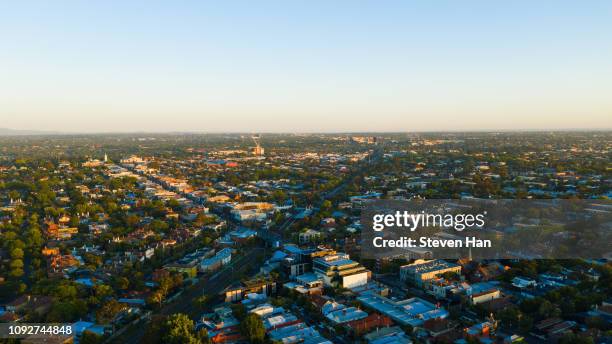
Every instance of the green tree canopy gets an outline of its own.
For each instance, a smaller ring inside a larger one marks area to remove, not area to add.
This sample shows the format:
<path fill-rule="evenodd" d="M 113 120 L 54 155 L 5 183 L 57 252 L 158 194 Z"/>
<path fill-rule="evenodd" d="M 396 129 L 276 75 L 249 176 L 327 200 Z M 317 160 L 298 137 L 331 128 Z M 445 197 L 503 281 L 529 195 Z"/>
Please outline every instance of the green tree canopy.
<path fill-rule="evenodd" d="M 264 343 L 265 335 L 265 328 L 261 319 L 258 315 L 250 313 L 245 318 L 241 323 L 241 330 L 244 336 L 248 339 L 250 343 Z"/>

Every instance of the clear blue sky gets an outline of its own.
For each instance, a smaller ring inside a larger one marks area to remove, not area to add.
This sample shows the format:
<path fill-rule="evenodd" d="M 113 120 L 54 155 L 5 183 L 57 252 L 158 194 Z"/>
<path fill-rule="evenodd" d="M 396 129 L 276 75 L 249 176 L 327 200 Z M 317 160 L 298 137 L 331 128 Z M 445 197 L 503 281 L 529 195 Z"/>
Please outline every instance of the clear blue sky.
<path fill-rule="evenodd" d="M 39 1 L 7 1 L 0 4 L 0 127 L 94 132 L 107 131 L 416 131 L 427 130 L 612 128 L 612 1 L 322 1 Z"/>

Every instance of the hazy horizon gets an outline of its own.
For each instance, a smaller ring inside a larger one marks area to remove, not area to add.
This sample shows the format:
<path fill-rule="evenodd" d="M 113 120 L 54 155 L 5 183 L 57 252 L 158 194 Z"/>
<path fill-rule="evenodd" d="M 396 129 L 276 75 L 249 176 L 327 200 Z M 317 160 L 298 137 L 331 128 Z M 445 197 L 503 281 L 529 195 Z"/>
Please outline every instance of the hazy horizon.
<path fill-rule="evenodd" d="M 273 1 L 212 3 L 191 1 L 179 3 L 129 3 L 117 1 L 86 3 L 29 2 L 0 4 L 3 52 L 0 56 L 0 127 L 18 130 L 44 130 L 71 134 L 195 132 L 210 133 L 308 133 L 610 130 L 612 120 L 612 1 L 567 2 L 522 0 L 508 3 L 483 1 L 383 2 L 314 1 L 305 3 Z"/>
<path fill-rule="evenodd" d="M 187 131 L 101 131 L 97 132 L 93 131 L 68 131 L 64 132 L 56 131 L 34 130 L 26 130 L 7 128 L 0 128 L 0 136 L 45 136 L 97 135 L 111 135 L 115 134 L 120 135 L 179 135 L 183 134 L 188 135 L 250 135 L 254 134 L 285 135 L 315 135 L 319 134 L 332 135 L 345 135 L 352 134 L 356 135 L 387 134 L 413 134 L 446 133 L 458 134 L 465 133 L 513 133 L 564 132 L 611 132 L 612 128 L 581 128 L 557 129 L 551 128 L 519 129 L 485 129 L 463 130 L 432 130 L 410 131 L 308 131 L 199 131 L 195 130 Z"/>

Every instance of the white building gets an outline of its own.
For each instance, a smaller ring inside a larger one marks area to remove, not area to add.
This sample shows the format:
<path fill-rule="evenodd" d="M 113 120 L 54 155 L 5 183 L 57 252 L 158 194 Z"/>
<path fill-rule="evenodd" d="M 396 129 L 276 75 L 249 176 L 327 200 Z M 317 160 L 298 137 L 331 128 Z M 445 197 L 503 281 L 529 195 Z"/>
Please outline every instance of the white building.
<path fill-rule="evenodd" d="M 319 276 L 323 281 L 325 285 L 344 288 L 352 288 L 367 284 L 371 276 L 371 272 L 357 262 L 351 260 L 348 254 L 339 252 L 335 254 L 320 257 L 313 259 L 313 272 Z"/>

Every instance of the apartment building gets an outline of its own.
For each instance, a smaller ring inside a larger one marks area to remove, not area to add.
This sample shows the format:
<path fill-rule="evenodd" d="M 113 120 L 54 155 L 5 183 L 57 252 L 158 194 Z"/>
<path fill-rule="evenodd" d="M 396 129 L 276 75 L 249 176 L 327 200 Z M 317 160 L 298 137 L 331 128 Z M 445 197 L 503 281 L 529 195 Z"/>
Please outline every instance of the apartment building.
<path fill-rule="evenodd" d="M 345 288 L 351 288 L 361 286 L 367 284 L 371 276 L 371 272 L 357 262 L 351 260 L 348 254 L 340 252 L 313 259 L 313 272 L 321 277 L 325 285 L 329 286 Z"/>

